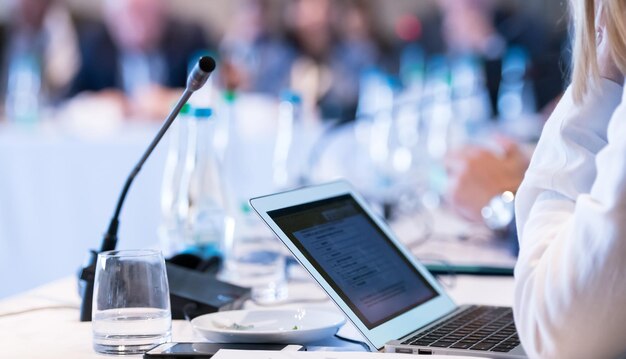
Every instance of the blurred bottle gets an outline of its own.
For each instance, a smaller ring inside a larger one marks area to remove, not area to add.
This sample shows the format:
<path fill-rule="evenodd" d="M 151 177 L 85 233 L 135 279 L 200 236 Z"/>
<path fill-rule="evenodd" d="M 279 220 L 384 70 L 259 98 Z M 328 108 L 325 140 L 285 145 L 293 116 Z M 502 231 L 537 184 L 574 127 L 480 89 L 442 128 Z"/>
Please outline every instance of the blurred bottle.
<path fill-rule="evenodd" d="M 436 56 L 429 62 L 425 87 L 425 103 L 424 114 L 428 129 L 428 135 L 427 146 L 429 156 L 436 161 L 441 161 L 449 150 L 453 145 L 453 126 L 454 116 L 452 102 L 451 74 L 447 61 L 444 57 Z"/>
<path fill-rule="evenodd" d="M 177 250 L 198 255 L 204 258 L 208 258 L 216 255 L 221 256 L 228 237 L 228 218 L 225 211 L 225 195 L 220 170 L 213 146 L 215 122 L 211 108 L 194 108 L 188 122 L 187 141 L 187 148 L 181 182 L 177 208 L 177 220 L 181 230 L 181 241 Z"/>
<path fill-rule="evenodd" d="M 280 97 L 280 101 L 278 111 L 278 118 L 275 147 L 274 148 L 272 168 L 273 170 L 273 182 L 276 190 L 283 190 L 295 187 L 300 184 L 301 169 L 293 160 L 296 150 L 297 144 L 295 140 L 295 127 L 301 124 L 302 114 L 302 104 L 301 97 L 296 93 L 292 91 L 283 91 Z"/>
<path fill-rule="evenodd" d="M 40 98 L 42 86 L 42 78 L 41 65 L 34 54 L 24 53 L 17 56 L 17 58 L 9 63 L 6 102 L 6 114 L 9 121 L 22 124 L 31 124 L 35 123 L 39 120 L 40 112 Z"/>
<path fill-rule="evenodd" d="M 470 56 L 463 56 L 454 60 L 451 67 L 452 93 L 453 102 L 455 117 L 462 127 L 464 127 L 464 133 L 460 133 L 465 137 L 464 142 L 473 138 L 486 126 L 492 116 L 491 104 L 486 84 L 484 71 L 482 65 L 476 57 Z"/>
<path fill-rule="evenodd" d="M 231 130 L 233 125 L 232 123 L 235 113 L 235 105 L 237 97 L 237 93 L 232 90 L 226 90 L 222 96 L 222 100 L 219 104 L 216 125 L 214 144 L 216 155 L 222 166 L 224 164 L 227 149 L 231 143 Z"/>
<path fill-rule="evenodd" d="M 357 123 L 356 125 L 357 137 L 361 142 L 367 145 L 370 158 L 376 166 L 384 166 L 388 159 L 389 154 L 388 141 L 393 119 L 392 115 L 394 107 L 394 86 L 390 78 L 382 71 L 376 68 L 365 71 L 361 76 L 359 98 L 357 110 Z"/>
<path fill-rule="evenodd" d="M 243 111 L 243 104 L 253 107 L 255 103 L 249 104 L 250 97 L 239 97 L 235 92 L 226 92 L 219 106 L 218 127 L 215 139 L 215 152 L 221 157 L 225 176 L 228 180 L 225 184 L 228 195 L 224 207 L 228 215 L 226 239 L 223 253 L 224 265 L 218 277 L 225 281 L 252 288 L 251 298 L 258 302 L 272 302 L 284 299 L 288 296 L 285 272 L 285 256 L 283 247 L 249 206 L 248 200 L 258 193 L 258 183 L 266 181 L 270 188 L 272 184 L 270 176 L 262 176 L 257 170 L 260 157 L 255 151 L 257 147 L 255 141 L 264 141 L 264 136 L 258 133 L 254 118 L 243 117 L 255 115 Z M 291 135 L 284 139 L 292 140 Z"/>
<path fill-rule="evenodd" d="M 424 52 L 418 44 L 410 44 L 403 49 L 400 58 L 400 77 L 403 87 L 395 102 L 394 117 L 394 132 L 389 145 L 396 148 L 391 157 L 394 169 L 402 173 L 416 169 L 423 158 L 425 141 L 423 137 L 422 110 L 424 100 L 423 96 L 425 75 L 424 62 Z M 392 142 L 397 142 L 395 147 Z"/>
<path fill-rule="evenodd" d="M 399 68 L 401 82 L 407 92 L 411 92 L 416 91 L 421 92 L 424 80 L 424 52 L 418 44 L 408 44 L 402 51 L 400 57 L 400 70 Z"/>
<path fill-rule="evenodd" d="M 421 220 L 421 216 L 427 214 L 422 205 L 422 199 L 429 186 L 429 167 L 430 163 L 427 154 L 427 138 L 423 111 L 426 101 L 424 97 L 425 83 L 425 71 L 424 54 L 421 48 L 415 44 L 410 44 L 403 50 L 400 60 L 400 78 L 403 86 L 400 92 L 395 95 L 392 114 L 392 121 L 387 140 L 388 154 L 386 174 L 389 180 L 385 210 L 385 216 L 392 220 L 396 220 L 405 215 L 410 217 L 420 230 L 420 236 L 425 233 L 425 221 Z"/>
<path fill-rule="evenodd" d="M 224 177 L 229 179 L 224 184 L 224 188 L 227 194 L 224 207 L 229 217 L 234 219 L 235 225 L 235 237 L 238 239 L 242 238 L 253 237 L 258 230 L 259 225 L 263 225 L 248 205 L 249 194 L 246 190 L 247 181 L 241 174 L 241 159 L 251 154 L 247 151 L 246 140 L 241 133 L 243 124 L 237 116 L 240 97 L 238 93 L 232 90 L 227 90 L 222 95 L 218 107 L 213 147 Z"/>
<path fill-rule="evenodd" d="M 500 118 L 504 123 L 507 126 L 514 122 L 526 120 L 536 112 L 536 106 L 532 83 L 528 76 L 528 56 L 525 50 L 517 45 L 508 49 L 503 60 L 501 81 L 499 89 L 497 106 Z"/>
<path fill-rule="evenodd" d="M 435 56 L 428 62 L 424 91 L 423 112 L 427 154 L 429 161 L 429 184 L 430 189 L 423 199 L 428 207 L 438 207 L 441 196 L 445 190 L 447 177 L 444 165 L 444 159 L 446 154 L 457 145 L 458 140 L 459 126 L 454 117 L 451 86 L 452 80 L 449 66 L 446 58 L 439 56 Z"/>
<path fill-rule="evenodd" d="M 265 226 L 252 210 L 248 203 L 250 195 L 247 189 L 248 183 L 241 171 L 241 160 L 246 156 L 250 156 L 245 137 L 241 132 L 244 125 L 238 115 L 238 108 L 240 96 L 235 90 L 226 90 L 221 97 L 217 119 L 213 146 L 224 177 L 229 179 L 224 184 L 227 202 L 224 207 L 230 218 L 235 219 L 234 237 L 238 240 L 244 238 L 254 237 L 258 232 L 259 226 Z"/>
<path fill-rule="evenodd" d="M 390 111 L 393 105 L 393 90 L 388 77 L 383 71 L 377 68 L 371 68 L 361 73 L 359 84 L 359 97 L 357 107 L 357 119 L 370 119 L 378 113 L 382 111 Z"/>
<path fill-rule="evenodd" d="M 190 104 L 185 104 L 182 108 L 177 118 L 171 126 L 168 133 L 168 138 L 169 146 L 165 164 L 161 192 L 161 223 L 159 227 L 159 237 L 164 255 L 168 257 L 176 253 L 181 248 L 177 248 L 181 242 L 182 229 L 178 222 L 176 213 L 179 202 L 179 198 L 181 183 L 187 152 L 188 128 L 188 124 L 190 112 Z"/>

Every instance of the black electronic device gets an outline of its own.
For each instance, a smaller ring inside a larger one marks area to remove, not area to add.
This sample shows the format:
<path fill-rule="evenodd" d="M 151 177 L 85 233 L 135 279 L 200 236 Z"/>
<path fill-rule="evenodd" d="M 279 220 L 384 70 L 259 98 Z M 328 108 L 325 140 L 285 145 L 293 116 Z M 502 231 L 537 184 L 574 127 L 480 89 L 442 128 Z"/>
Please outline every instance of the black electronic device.
<path fill-rule="evenodd" d="M 299 345 L 275 344 L 250 344 L 228 343 L 173 343 L 162 344 L 150 350 L 144 354 L 144 359 L 159 358 L 184 358 L 188 359 L 192 358 L 197 359 L 211 358 L 215 354 L 221 349 L 248 350 L 279 351 L 303 351 L 305 348 Z"/>
<path fill-rule="evenodd" d="M 133 181 L 150 155 L 193 93 L 204 85 L 216 66 L 215 59 L 205 56 L 200 58 L 187 79 L 187 85 L 182 95 L 164 122 L 162 126 L 128 177 L 118 199 L 115 211 L 98 252 L 92 250 L 86 266 L 79 271 L 79 288 L 82 299 L 80 315 L 80 321 L 91 321 L 96 260 L 98 253 L 115 249 L 118 240 L 117 235 L 121 210 L 127 194 Z M 202 275 L 193 276 L 195 282 L 191 284 L 191 279 L 187 279 L 184 285 L 179 284 L 182 273 L 186 273 L 180 263 L 171 263 L 167 262 L 168 274 L 172 273 L 172 277 L 168 277 L 170 288 L 170 296 L 172 303 L 172 312 L 178 314 L 173 318 L 180 319 L 185 310 L 193 310 L 197 315 L 201 309 L 205 312 L 218 310 L 223 307 L 235 308 L 240 298 L 246 298 L 249 289 L 234 286 L 218 281 L 211 272 L 197 273 Z M 221 296 L 217 291 L 222 289 L 227 290 L 228 296 L 232 297 L 232 303 L 214 304 L 227 297 Z M 187 287 L 197 286 L 197 290 L 188 290 Z M 211 287 L 202 291 L 202 286 L 203 287 Z"/>
<path fill-rule="evenodd" d="M 166 267 L 169 285 L 171 312 L 173 319 L 191 319 L 202 314 L 228 310 L 241 309 L 245 300 L 250 299 L 250 289 L 241 287 L 220 281 L 215 277 L 215 273 L 211 271 L 204 272 L 183 267 L 168 261 Z"/>

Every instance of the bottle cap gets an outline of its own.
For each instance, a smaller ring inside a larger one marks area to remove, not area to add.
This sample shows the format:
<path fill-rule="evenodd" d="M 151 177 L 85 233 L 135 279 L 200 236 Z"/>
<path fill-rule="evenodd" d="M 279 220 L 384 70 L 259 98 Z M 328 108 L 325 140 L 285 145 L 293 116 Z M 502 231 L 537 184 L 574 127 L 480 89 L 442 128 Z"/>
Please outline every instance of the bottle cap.
<path fill-rule="evenodd" d="M 202 108 L 197 108 L 193 109 L 193 116 L 198 119 L 209 119 L 213 114 L 213 112 L 211 108 L 204 108 L 200 107 Z"/>
<path fill-rule="evenodd" d="M 186 115 L 190 113 L 191 107 L 188 103 L 185 103 L 181 108 L 179 115 Z"/>
<path fill-rule="evenodd" d="M 226 102 L 230 103 L 234 102 L 237 96 L 235 91 L 233 90 L 226 90 L 223 95 Z"/>
<path fill-rule="evenodd" d="M 300 94 L 294 91 L 290 90 L 282 90 L 280 94 L 280 100 L 283 101 L 290 102 L 296 104 L 300 104 L 302 101 Z"/>

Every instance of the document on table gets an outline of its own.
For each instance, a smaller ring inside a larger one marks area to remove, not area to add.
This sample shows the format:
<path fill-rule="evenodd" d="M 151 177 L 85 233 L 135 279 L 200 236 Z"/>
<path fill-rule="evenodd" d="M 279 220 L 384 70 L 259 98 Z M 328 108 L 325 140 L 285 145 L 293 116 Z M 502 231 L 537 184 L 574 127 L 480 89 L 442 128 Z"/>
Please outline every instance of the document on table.
<path fill-rule="evenodd" d="M 278 351 L 255 351 L 233 350 L 221 349 L 212 359 L 238 359 L 242 358 L 253 359 L 406 359 L 414 356 L 410 354 L 382 353 L 350 352 L 300 352 Z M 428 359 L 468 359 L 469 357 L 430 355 Z"/>

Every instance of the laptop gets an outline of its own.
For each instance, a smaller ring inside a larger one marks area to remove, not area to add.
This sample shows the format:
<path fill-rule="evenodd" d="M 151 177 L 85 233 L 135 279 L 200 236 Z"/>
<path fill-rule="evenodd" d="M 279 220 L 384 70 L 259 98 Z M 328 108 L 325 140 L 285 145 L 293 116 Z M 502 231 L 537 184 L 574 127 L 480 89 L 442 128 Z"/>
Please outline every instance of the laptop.
<path fill-rule="evenodd" d="M 371 350 L 415 354 L 459 355 L 495 358 L 526 358 L 517 336 L 511 308 L 474 305 L 457 306 L 446 293 L 435 278 L 395 237 L 388 226 L 368 208 L 364 199 L 344 180 L 251 199 L 250 204 L 259 215 L 362 334 Z"/>

